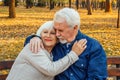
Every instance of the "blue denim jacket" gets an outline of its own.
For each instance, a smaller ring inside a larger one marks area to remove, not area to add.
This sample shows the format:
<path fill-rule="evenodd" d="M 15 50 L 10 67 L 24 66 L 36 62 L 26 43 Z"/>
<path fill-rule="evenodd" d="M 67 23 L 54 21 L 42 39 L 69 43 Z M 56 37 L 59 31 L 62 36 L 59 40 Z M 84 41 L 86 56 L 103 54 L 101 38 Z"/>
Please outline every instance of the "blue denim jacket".
<path fill-rule="evenodd" d="M 58 43 L 54 48 L 52 51 L 53 55 L 53 60 L 56 61 L 60 59 L 66 55 L 70 50 L 71 52 L 72 45 L 73 45 L 75 41 L 77 41 L 81 39 L 87 39 L 87 47 L 85 51 L 79 56 L 79 60 L 77 61 L 68 68 L 68 69 L 61 73 L 56 76 L 55 75 L 55 80 L 106 80 L 107 76 L 107 60 L 106 55 L 102 47 L 99 42 L 83 34 L 82 34 L 79 30 L 75 40 L 69 44 L 70 45 Z M 26 40 L 25 44 L 27 44 L 32 37 L 29 36 Z"/>

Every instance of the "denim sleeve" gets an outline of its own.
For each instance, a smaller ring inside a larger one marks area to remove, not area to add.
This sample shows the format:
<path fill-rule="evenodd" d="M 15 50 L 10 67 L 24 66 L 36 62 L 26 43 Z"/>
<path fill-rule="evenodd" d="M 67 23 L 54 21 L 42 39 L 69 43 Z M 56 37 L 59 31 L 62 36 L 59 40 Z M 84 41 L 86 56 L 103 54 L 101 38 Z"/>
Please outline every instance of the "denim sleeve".
<path fill-rule="evenodd" d="M 100 44 L 98 43 L 93 45 L 91 46 L 93 46 L 91 52 L 89 59 L 90 57 L 89 61 L 90 59 L 88 66 L 88 75 L 86 80 L 106 80 L 107 78 L 107 61 L 106 54 L 104 50 Z"/>
<path fill-rule="evenodd" d="M 32 40 L 33 36 L 34 35 L 30 35 L 28 36 L 27 37 L 25 40 L 24 45 L 25 47 L 30 41 L 31 38 Z"/>
<path fill-rule="evenodd" d="M 25 47 L 30 41 L 33 37 L 39 37 L 39 38 L 41 37 L 34 34 L 33 35 L 29 35 L 25 40 L 24 45 Z"/>

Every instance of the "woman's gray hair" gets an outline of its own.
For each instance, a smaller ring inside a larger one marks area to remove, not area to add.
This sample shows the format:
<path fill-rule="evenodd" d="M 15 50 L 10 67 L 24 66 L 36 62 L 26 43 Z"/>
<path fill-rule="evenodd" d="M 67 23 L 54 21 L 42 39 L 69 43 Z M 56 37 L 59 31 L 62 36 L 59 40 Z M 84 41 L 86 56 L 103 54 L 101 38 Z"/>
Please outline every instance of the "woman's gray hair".
<path fill-rule="evenodd" d="M 49 21 L 45 22 L 45 23 L 41 25 L 36 34 L 37 36 L 41 36 L 41 32 L 45 29 L 49 29 L 49 30 L 53 29 L 53 21 Z"/>
<path fill-rule="evenodd" d="M 67 20 L 66 21 L 69 27 L 74 27 L 76 24 L 79 28 L 80 26 L 80 16 L 78 12 L 74 9 L 70 8 L 64 8 L 55 13 L 54 18 L 54 22 L 60 22 L 60 24 L 63 20 Z"/>

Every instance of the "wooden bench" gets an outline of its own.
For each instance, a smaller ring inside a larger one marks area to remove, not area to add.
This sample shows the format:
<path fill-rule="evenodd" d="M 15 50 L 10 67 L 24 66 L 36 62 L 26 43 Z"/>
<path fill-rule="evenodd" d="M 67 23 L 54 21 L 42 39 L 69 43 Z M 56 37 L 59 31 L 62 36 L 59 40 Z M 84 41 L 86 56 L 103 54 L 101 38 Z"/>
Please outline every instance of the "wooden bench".
<path fill-rule="evenodd" d="M 13 59 L 12 61 L 1 61 L 0 64 L 0 72 L 1 70 L 5 70 L 9 69 L 10 70 L 12 66 L 13 62 L 14 63 Z M 0 80 L 5 80 L 7 76 L 7 74 L 2 74 L 4 75 L 0 75 Z"/>
<path fill-rule="evenodd" d="M 120 80 L 120 56 L 118 57 L 111 57 L 113 56 L 107 58 L 107 64 L 109 65 L 113 65 L 115 67 L 110 66 L 112 67 L 108 67 L 108 75 L 109 77 L 114 76 L 116 77 L 116 80 Z"/>
<path fill-rule="evenodd" d="M 109 77 L 114 76 L 115 76 L 117 80 L 120 80 L 120 57 L 108 57 L 107 60 L 108 65 L 115 65 L 114 69 L 113 67 L 111 68 L 112 67 L 108 68 L 108 73 Z M 11 68 L 11 67 L 14 61 L 1 61 L 0 64 L 0 70 L 12 69 Z M 2 74 L 4 75 L 0 75 L 0 80 L 5 80 L 7 76 L 7 74 Z"/>

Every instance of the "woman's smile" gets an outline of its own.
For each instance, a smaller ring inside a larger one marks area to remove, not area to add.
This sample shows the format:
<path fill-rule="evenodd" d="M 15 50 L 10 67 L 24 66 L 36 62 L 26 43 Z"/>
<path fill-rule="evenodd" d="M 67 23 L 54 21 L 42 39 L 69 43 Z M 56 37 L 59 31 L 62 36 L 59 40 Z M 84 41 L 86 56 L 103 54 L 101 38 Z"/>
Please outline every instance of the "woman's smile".
<path fill-rule="evenodd" d="M 53 41 L 51 39 L 47 38 L 46 37 L 45 41 L 49 42 Z"/>

